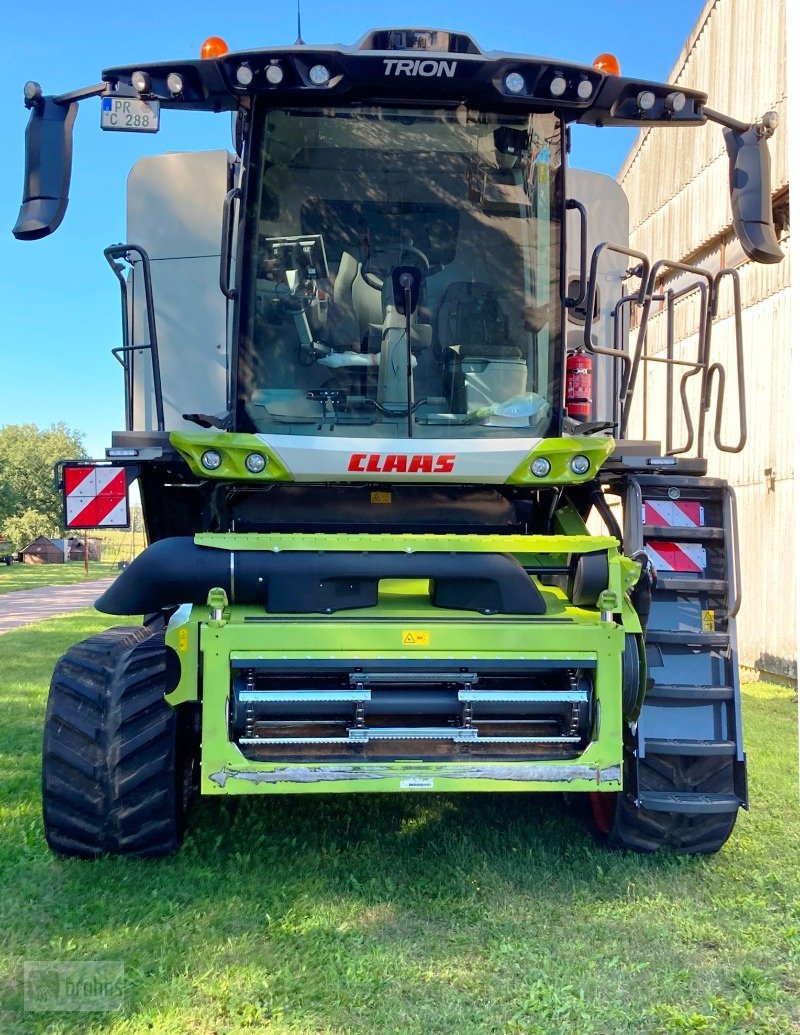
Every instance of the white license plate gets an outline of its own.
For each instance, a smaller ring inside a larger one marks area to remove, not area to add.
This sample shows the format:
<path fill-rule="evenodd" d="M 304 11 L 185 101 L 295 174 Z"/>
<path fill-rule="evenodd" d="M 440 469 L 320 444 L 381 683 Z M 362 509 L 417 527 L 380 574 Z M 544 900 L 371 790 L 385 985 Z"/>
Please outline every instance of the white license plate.
<path fill-rule="evenodd" d="M 158 101 L 129 97 L 119 97 L 113 96 L 102 98 L 101 115 L 101 129 L 108 130 L 138 132 L 157 132 L 159 128 L 160 105 Z"/>

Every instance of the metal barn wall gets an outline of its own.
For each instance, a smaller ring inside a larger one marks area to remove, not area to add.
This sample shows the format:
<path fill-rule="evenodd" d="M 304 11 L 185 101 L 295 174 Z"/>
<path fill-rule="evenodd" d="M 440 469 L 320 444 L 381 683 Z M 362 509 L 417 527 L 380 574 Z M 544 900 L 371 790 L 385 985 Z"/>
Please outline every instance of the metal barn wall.
<path fill-rule="evenodd" d="M 705 446 L 710 475 L 725 478 L 735 487 L 738 501 L 744 602 L 738 619 L 741 663 L 766 675 L 796 678 L 794 499 L 794 403 L 791 396 L 790 309 L 791 245 L 787 216 L 780 238 L 786 257 L 781 264 L 763 266 L 747 261 L 732 236 L 728 189 L 728 162 L 720 127 L 711 124 L 699 130 L 645 131 L 640 134 L 618 177 L 630 200 L 632 246 L 653 258 L 664 257 L 699 264 L 713 273 L 722 266 L 735 265 L 741 279 L 747 442 L 742 453 L 725 453 L 713 445 L 716 388 L 706 423 Z M 788 177 L 785 0 L 708 0 L 670 75 L 670 82 L 707 91 L 710 107 L 750 122 L 772 108 L 780 114 L 779 130 L 770 142 L 774 201 L 785 199 Z M 728 374 L 720 438 L 723 444 L 736 445 L 740 433 L 737 402 L 734 322 L 728 285 L 712 330 L 712 358 L 724 361 Z M 629 435 L 666 439 L 666 367 L 655 362 L 646 367 L 646 391 L 630 424 Z M 698 301 L 690 297 L 677 304 L 675 316 L 675 355 L 689 360 L 697 347 Z M 651 355 L 665 352 L 666 312 L 651 316 L 647 347 Z M 678 396 L 679 373 L 674 377 L 673 446 L 681 446 L 687 437 Z M 695 387 L 689 395 L 699 409 Z"/>

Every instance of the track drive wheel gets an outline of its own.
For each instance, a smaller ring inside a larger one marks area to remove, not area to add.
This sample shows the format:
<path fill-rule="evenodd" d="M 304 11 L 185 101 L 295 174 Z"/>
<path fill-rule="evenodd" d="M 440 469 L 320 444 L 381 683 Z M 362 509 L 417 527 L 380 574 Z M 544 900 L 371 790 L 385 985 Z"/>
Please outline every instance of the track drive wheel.
<path fill-rule="evenodd" d="M 690 815 L 649 810 L 636 805 L 633 793 L 624 791 L 618 794 L 589 794 L 595 836 L 609 849 L 651 853 L 663 848 L 682 854 L 714 854 L 722 848 L 734 828 L 737 812 Z M 728 758 L 713 756 L 685 756 L 649 755 L 639 761 L 638 770 L 639 789 L 670 792 L 725 793 L 732 784 L 732 762 Z M 636 762 L 626 749 L 625 768 L 627 773 Z M 626 783 L 630 788 L 632 781 L 627 779 Z"/>
<path fill-rule="evenodd" d="M 45 721 L 43 749 L 43 810 L 45 833 L 49 846 L 57 855 L 93 858 L 107 853 L 142 857 L 163 855 L 177 849 L 182 839 L 192 787 L 196 735 L 191 717 L 181 709 L 175 710 L 163 699 L 167 686 L 167 653 L 163 633 L 144 628 L 115 627 L 72 646 L 59 660 L 53 673 Z"/>

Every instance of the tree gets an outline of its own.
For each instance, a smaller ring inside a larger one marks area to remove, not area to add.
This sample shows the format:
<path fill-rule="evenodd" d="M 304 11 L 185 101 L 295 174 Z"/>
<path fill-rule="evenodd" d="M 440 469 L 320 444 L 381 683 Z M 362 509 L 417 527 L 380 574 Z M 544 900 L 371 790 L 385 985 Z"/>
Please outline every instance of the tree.
<path fill-rule="evenodd" d="M 6 425 L 0 428 L 0 528 L 19 550 L 38 535 L 57 536 L 62 529 L 62 495 L 53 487 L 53 467 L 58 459 L 84 459 L 87 455 L 83 446 L 83 434 L 67 427 L 62 421 L 42 430 L 34 424 Z"/>

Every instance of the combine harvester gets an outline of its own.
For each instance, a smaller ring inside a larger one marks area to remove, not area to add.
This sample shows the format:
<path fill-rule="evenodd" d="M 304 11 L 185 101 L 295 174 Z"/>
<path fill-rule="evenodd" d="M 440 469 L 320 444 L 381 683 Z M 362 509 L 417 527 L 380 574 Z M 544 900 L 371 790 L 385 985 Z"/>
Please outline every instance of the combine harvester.
<path fill-rule="evenodd" d="M 716 446 L 738 452 L 745 439 L 742 344 L 738 336 L 739 442 L 721 440 L 721 363 L 712 355 L 712 329 L 723 284 L 738 298 L 736 270 L 708 271 L 636 253 L 628 244 L 627 200 L 613 179 L 566 168 L 571 125 L 677 128 L 719 123 L 728 149 L 733 226 L 748 257 L 763 263 L 782 259 L 771 221 L 768 138 L 776 126 L 773 112 L 749 126 L 711 110 L 701 92 L 622 77 L 609 54 L 588 65 L 482 50 L 464 33 L 422 29 L 378 29 L 351 47 L 298 45 L 234 53 L 212 36 L 199 59 L 107 69 L 97 86 L 54 97 L 30 81 L 24 199 L 14 234 L 22 241 L 45 237 L 60 225 L 66 208 L 77 103 L 97 95 L 106 131 L 155 132 L 164 109 L 233 113 L 234 152 L 170 154 L 137 162 L 129 178 L 128 241 L 105 250 L 122 292 L 125 421 L 102 460 L 59 463 L 69 528 L 127 524 L 127 489 L 138 480 L 149 544 L 97 602 L 106 614 L 144 614 L 142 627 L 112 629 L 69 648 L 53 675 L 44 736 L 44 818 L 48 843 L 58 855 L 161 855 L 179 846 L 192 796 L 305 793 L 552 792 L 588 795 L 598 835 L 611 848 L 711 853 L 723 846 L 747 797 L 734 627 L 740 596 L 734 496 L 726 483 L 706 477 L 705 423 L 713 401 Z M 627 432 L 649 362 L 667 362 L 683 442 L 642 440 Z M 650 310 L 689 295 L 701 314 L 696 357 L 647 353 Z"/>

